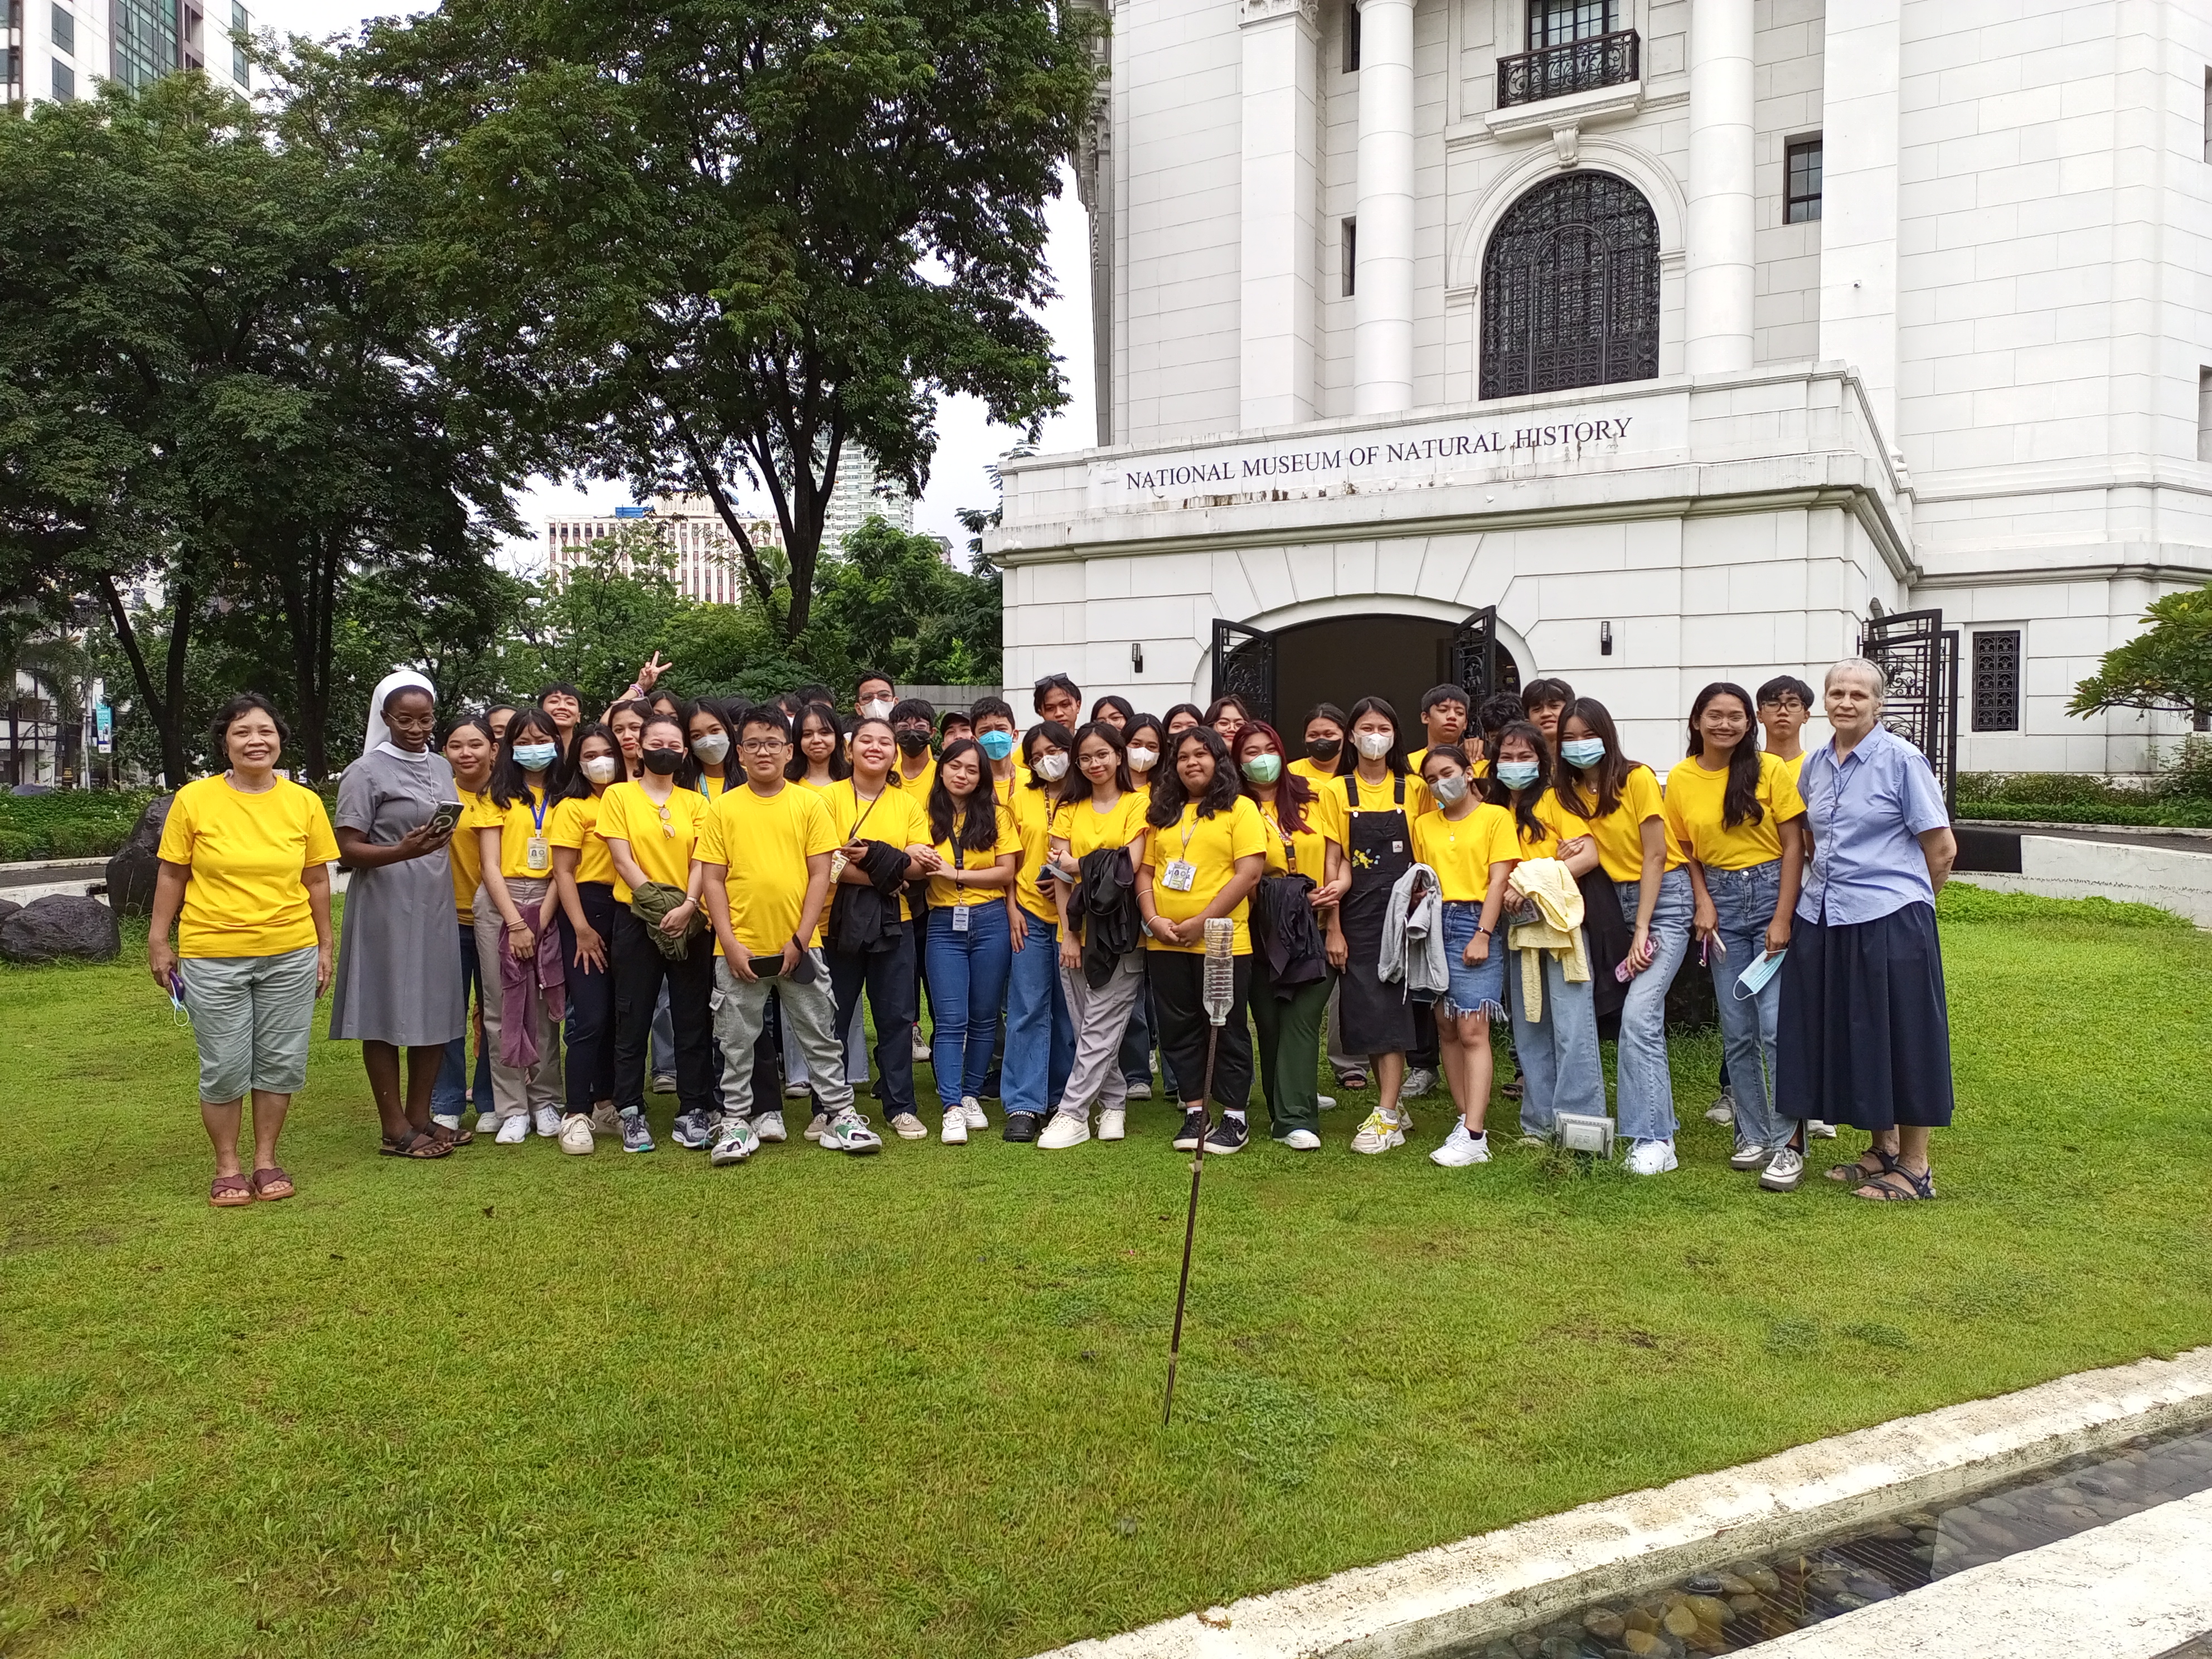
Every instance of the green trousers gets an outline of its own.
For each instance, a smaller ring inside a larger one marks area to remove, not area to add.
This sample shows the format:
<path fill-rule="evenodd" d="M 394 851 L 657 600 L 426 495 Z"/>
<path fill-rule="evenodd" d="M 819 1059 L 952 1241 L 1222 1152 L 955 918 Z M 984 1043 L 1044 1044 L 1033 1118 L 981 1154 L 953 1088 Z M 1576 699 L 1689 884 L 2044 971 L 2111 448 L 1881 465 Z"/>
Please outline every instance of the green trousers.
<path fill-rule="evenodd" d="M 1333 971 L 1298 988 L 1288 1000 L 1278 997 L 1267 971 L 1265 951 L 1255 948 L 1249 1005 L 1257 1034 L 1256 1054 L 1273 1138 L 1279 1139 L 1299 1128 L 1319 1132 L 1317 1073 L 1322 1030 L 1329 999 L 1337 975 Z"/>

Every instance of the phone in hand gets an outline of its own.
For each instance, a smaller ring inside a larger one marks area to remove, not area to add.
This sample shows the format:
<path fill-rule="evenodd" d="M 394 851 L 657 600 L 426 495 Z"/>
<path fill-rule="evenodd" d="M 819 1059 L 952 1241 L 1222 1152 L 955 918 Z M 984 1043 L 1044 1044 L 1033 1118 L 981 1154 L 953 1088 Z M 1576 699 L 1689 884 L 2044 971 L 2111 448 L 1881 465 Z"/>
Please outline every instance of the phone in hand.
<path fill-rule="evenodd" d="M 459 802 L 441 802 L 434 808 L 425 826 L 433 836 L 449 835 L 459 823 L 464 809 Z"/>

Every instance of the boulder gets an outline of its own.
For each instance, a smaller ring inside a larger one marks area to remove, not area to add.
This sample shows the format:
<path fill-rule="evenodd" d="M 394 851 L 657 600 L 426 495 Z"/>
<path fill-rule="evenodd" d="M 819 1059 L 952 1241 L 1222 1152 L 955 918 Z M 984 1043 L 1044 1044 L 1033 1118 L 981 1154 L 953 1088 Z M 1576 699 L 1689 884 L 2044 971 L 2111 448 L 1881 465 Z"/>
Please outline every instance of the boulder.
<path fill-rule="evenodd" d="M 3 921 L 9 916 L 20 910 L 23 907 L 19 903 L 12 900 L 0 899 L 0 921 Z"/>
<path fill-rule="evenodd" d="M 33 964 L 59 960 L 103 962 L 117 958 L 122 944 L 117 918 L 106 904 L 90 897 L 53 895 L 38 899 L 0 920 L 0 958 L 16 963 Z"/>
<path fill-rule="evenodd" d="M 108 901 L 114 915 L 150 915 L 159 866 L 157 849 L 173 795 L 162 793 L 148 805 L 123 847 L 109 860 L 106 869 Z"/>

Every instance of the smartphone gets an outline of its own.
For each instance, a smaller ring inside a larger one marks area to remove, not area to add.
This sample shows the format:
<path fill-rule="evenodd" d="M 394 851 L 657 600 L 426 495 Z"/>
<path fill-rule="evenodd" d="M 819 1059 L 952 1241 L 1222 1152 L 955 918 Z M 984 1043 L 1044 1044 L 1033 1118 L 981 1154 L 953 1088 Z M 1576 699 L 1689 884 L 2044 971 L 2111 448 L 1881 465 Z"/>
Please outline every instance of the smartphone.
<path fill-rule="evenodd" d="M 434 836 L 449 834 L 459 825 L 464 809 L 459 802 L 441 802 L 434 808 L 428 822 L 428 827 Z"/>

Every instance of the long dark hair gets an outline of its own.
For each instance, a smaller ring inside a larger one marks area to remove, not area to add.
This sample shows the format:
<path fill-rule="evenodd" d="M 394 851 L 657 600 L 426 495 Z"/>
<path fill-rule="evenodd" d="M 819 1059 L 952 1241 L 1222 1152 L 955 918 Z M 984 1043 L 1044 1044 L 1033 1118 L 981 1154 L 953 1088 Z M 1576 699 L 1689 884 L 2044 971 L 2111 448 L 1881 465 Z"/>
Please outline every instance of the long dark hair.
<path fill-rule="evenodd" d="M 1193 799 L 1181 777 L 1176 762 L 1183 749 L 1191 742 L 1201 742 L 1214 760 L 1214 775 L 1204 794 L 1197 799 L 1197 817 L 1203 819 L 1231 811 L 1242 793 L 1237 776 L 1221 737 L 1209 727 L 1202 726 L 1185 729 L 1171 739 L 1155 773 L 1159 781 L 1153 785 L 1147 815 L 1148 824 L 1158 829 L 1179 823 L 1184 808 Z"/>
<path fill-rule="evenodd" d="M 703 766 L 691 749 L 691 721 L 702 714 L 720 724 L 731 745 L 722 761 L 726 785 L 733 770 L 742 771 L 738 757 L 735 717 L 728 705 L 720 699 L 703 696 L 684 703 L 680 712 L 685 738 L 685 759 L 676 775 L 679 787 L 696 790 L 705 775 Z"/>
<path fill-rule="evenodd" d="M 1394 743 L 1385 760 L 1389 772 L 1401 776 L 1407 775 L 1403 726 L 1391 703 L 1378 696 L 1364 697 L 1353 705 L 1345 723 L 1345 750 L 1340 754 L 1339 774 L 1349 774 L 1356 769 L 1359 758 L 1354 729 L 1358 720 L 1368 714 L 1378 714 L 1390 722 Z"/>
<path fill-rule="evenodd" d="M 997 845 L 999 805 L 989 761 L 974 738 L 965 738 L 952 739 L 944 747 L 928 796 L 928 811 L 933 842 L 953 844 L 968 851 L 991 851 Z M 963 803 L 951 794 L 945 784 L 945 769 L 952 761 L 972 751 L 979 769 L 976 786 Z"/>
<path fill-rule="evenodd" d="M 601 721 L 580 721 L 573 736 L 564 770 L 568 775 L 555 799 L 590 799 L 593 793 L 591 783 L 582 772 L 584 740 L 595 736 L 605 739 L 617 768 L 617 783 L 623 781 L 624 763 L 618 744 L 610 729 Z"/>
<path fill-rule="evenodd" d="M 1058 801 L 1060 805 L 1095 801 L 1093 781 L 1080 769 L 1079 751 L 1083 744 L 1094 735 L 1108 744 L 1115 757 L 1115 787 L 1125 794 L 1134 787 L 1126 759 L 1126 744 L 1121 730 L 1107 721 L 1093 720 L 1077 732 L 1070 746 L 1071 769 Z"/>
<path fill-rule="evenodd" d="M 1242 758 L 1248 741 L 1256 737 L 1267 738 L 1283 763 L 1276 785 L 1276 815 L 1279 825 L 1286 836 L 1306 830 L 1305 809 L 1315 797 L 1315 792 L 1304 775 L 1289 770 L 1289 757 L 1282 737 L 1266 721 L 1249 720 L 1237 733 L 1235 744 L 1240 782 L 1242 775 Z"/>
<path fill-rule="evenodd" d="M 1253 717 L 1248 706 L 1242 697 L 1234 694 L 1229 694 L 1213 700 L 1206 708 L 1201 723 L 1210 727 L 1215 726 L 1223 710 L 1233 708 L 1239 714 L 1241 724 L 1250 724 Z"/>
<path fill-rule="evenodd" d="M 1109 694 L 1099 697 L 1094 702 L 1090 724 L 1098 724 L 1101 710 L 1111 708 L 1121 714 L 1124 723 L 1133 722 L 1137 718 L 1137 712 L 1129 700 L 1116 694 Z"/>
<path fill-rule="evenodd" d="M 1196 704 L 1182 702 L 1170 706 L 1162 719 L 1162 730 L 1164 737 L 1167 735 L 1166 726 L 1180 713 L 1188 713 L 1195 723 L 1204 726 L 1203 712 Z"/>
<path fill-rule="evenodd" d="M 1624 755 L 1615 724 L 1604 705 L 1594 698 L 1582 697 L 1571 703 L 1559 716 L 1560 742 L 1566 742 L 1565 726 L 1570 720 L 1580 720 L 1605 745 L 1606 753 L 1593 769 L 1574 769 L 1562 757 L 1554 787 L 1556 794 L 1567 812 L 1587 820 L 1610 817 L 1620 807 L 1621 793 L 1637 764 Z M 1585 775 L 1594 775 L 1596 793 L 1595 810 L 1583 804 Z"/>
<path fill-rule="evenodd" d="M 1139 732 L 1150 730 L 1155 739 L 1152 745 L 1163 757 L 1154 764 L 1151 775 L 1157 775 L 1167 753 L 1168 743 L 1164 718 L 1139 711 L 1121 732 L 1125 769 L 1127 749 L 1134 744 Z M 1132 787 L 1135 787 L 1134 773 L 1131 772 Z"/>
<path fill-rule="evenodd" d="M 529 775 L 515 760 L 513 753 L 520 735 L 532 730 L 559 749 L 560 738 L 551 716 L 535 702 L 518 708 L 501 741 L 486 792 L 497 807 L 505 811 L 518 799 L 527 799 Z M 569 758 L 567 753 L 557 753 L 553 764 L 543 774 L 544 795 L 549 801 L 558 798 L 567 787 L 570 777 Z"/>
<path fill-rule="evenodd" d="M 822 721 L 835 740 L 828 767 L 833 781 L 842 781 L 850 775 L 850 768 L 844 751 L 843 732 L 836 708 L 826 702 L 810 702 L 791 719 L 789 734 L 793 753 L 785 769 L 787 781 L 802 783 L 811 769 L 811 763 L 800 742 L 808 720 Z"/>
<path fill-rule="evenodd" d="M 1552 785 L 1552 763 L 1549 747 L 1540 727 L 1524 719 L 1506 723 L 1485 745 L 1491 772 L 1482 781 L 1485 801 L 1512 811 L 1524 842 L 1542 839 L 1549 831 L 1536 816 L 1535 808 Z M 1534 750 L 1538 775 L 1530 785 L 1517 792 L 1509 789 L 1497 776 L 1499 755 L 1505 740 L 1517 737 L 1528 743 Z"/>
<path fill-rule="evenodd" d="M 1735 683 L 1715 682 L 1704 688 L 1694 700 L 1688 720 L 1687 755 L 1694 758 L 1702 756 L 1705 744 L 1698 726 L 1700 717 L 1712 700 L 1723 695 L 1735 697 L 1745 711 L 1746 731 L 1730 754 L 1723 796 L 1723 826 L 1729 829 L 1762 822 L 1765 813 L 1757 799 L 1762 763 L 1753 726 L 1756 708 L 1747 690 Z"/>
<path fill-rule="evenodd" d="M 1029 728 L 1022 736 L 1019 750 L 1024 765 L 1031 769 L 1026 787 L 1042 793 L 1054 806 L 1065 799 L 1065 787 L 1075 773 L 1074 763 L 1075 737 L 1061 721 L 1042 720 Z M 1057 787 L 1035 771 L 1036 745 L 1048 740 L 1060 746 L 1068 761 L 1068 769 Z"/>

